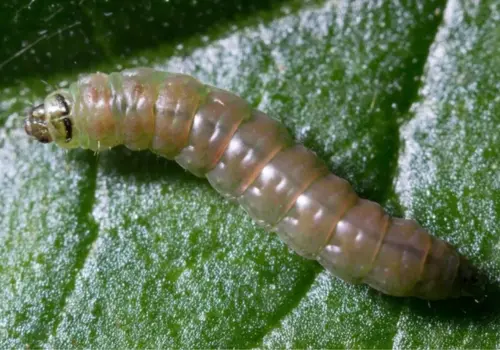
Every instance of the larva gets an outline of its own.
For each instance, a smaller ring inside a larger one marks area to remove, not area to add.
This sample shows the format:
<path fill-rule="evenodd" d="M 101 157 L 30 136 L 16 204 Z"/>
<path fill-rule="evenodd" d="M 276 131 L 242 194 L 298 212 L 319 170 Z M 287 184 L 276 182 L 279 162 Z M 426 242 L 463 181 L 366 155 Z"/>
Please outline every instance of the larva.
<path fill-rule="evenodd" d="M 384 293 L 395 296 L 411 296 L 432 300 L 471 295 L 478 296 L 483 289 L 476 270 L 449 244 L 431 235 L 414 221 L 390 217 L 378 204 L 358 197 L 348 182 L 330 173 L 326 165 L 311 151 L 295 142 L 283 126 L 260 111 L 252 109 L 246 101 L 231 93 L 202 83 L 190 76 L 159 71 L 149 68 L 139 68 L 110 74 L 97 73 L 83 76 L 69 87 L 49 94 L 42 104 L 33 108 L 25 122 L 25 131 L 43 143 L 54 142 L 65 148 L 81 147 L 97 151 L 122 144 L 133 150 L 148 149 L 163 157 L 174 160 L 193 174 L 206 178 L 219 193 L 238 202 L 257 222 L 268 230 L 278 232 L 282 240 L 299 254 L 309 259 L 315 259 L 333 274 L 351 283 L 365 283 Z"/>

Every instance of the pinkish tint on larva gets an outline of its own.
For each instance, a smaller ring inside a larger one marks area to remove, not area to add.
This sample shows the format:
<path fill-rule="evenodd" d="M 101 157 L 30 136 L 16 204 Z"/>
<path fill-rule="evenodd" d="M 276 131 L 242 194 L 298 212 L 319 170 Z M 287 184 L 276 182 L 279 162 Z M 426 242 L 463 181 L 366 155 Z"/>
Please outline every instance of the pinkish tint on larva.
<path fill-rule="evenodd" d="M 229 92 L 202 83 L 190 76 L 159 71 L 149 68 L 140 68 L 109 74 L 98 73 L 83 76 L 69 87 L 49 94 L 42 104 L 32 109 L 25 123 L 25 131 L 43 143 L 55 142 L 63 148 L 81 147 L 97 151 L 123 144 L 133 150 L 146 149 L 176 162 L 195 175 L 206 178 L 219 193 L 235 200 L 260 224 L 270 231 L 276 231 L 284 242 L 303 257 L 316 260 L 334 275 L 353 283 L 365 283 L 384 293 L 395 296 L 411 296 L 432 300 L 464 296 L 481 296 L 482 286 L 475 269 L 449 244 L 431 235 L 414 221 L 391 217 L 376 203 L 358 197 L 348 182 L 332 174 L 315 153 L 296 143 L 284 127 L 261 111 L 252 109 L 245 100 Z"/>

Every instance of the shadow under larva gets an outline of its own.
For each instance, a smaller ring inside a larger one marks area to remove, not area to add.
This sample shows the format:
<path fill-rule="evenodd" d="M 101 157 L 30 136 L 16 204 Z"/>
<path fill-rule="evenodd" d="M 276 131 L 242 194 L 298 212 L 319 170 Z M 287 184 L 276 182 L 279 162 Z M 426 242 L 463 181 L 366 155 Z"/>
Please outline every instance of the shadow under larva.
<path fill-rule="evenodd" d="M 33 108 L 25 122 L 25 131 L 43 143 L 53 142 L 66 149 L 79 147 L 99 151 L 121 145 L 133 150 L 149 150 L 178 164 L 198 177 L 205 178 L 223 196 L 238 202 L 255 221 L 269 231 L 277 232 L 282 240 L 303 257 L 316 260 L 334 275 L 352 283 L 365 283 L 387 295 L 435 300 L 468 296 L 480 299 L 484 293 L 485 278 L 448 243 L 431 235 L 415 221 L 390 217 L 379 204 L 358 197 L 348 182 L 334 175 L 314 152 L 295 142 L 285 127 L 261 111 L 255 110 L 243 99 L 230 92 L 206 85 L 187 75 L 158 71 L 151 68 L 138 68 L 109 74 L 97 73 L 83 76 L 68 88 L 54 91 L 45 98 L 44 103 Z"/>

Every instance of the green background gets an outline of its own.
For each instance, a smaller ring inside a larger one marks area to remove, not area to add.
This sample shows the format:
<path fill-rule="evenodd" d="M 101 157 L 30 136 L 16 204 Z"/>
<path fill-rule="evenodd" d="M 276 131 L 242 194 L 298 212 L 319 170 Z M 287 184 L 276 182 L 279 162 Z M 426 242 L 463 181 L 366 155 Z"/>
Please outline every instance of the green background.
<path fill-rule="evenodd" d="M 401 348 L 500 347 L 500 294 L 495 292 L 481 305 L 471 299 L 429 303 L 421 300 L 390 298 L 364 286 L 348 285 L 325 272 L 318 264 L 297 256 L 275 237 L 258 228 L 238 206 L 223 200 L 205 181 L 195 178 L 175 164 L 148 153 L 119 148 L 98 154 L 81 150 L 68 152 L 36 143 L 23 133 L 22 120 L 30 103 L 39 103 L 52 86 L 66 86 L 81 73 L 147 66 L 192 74 L 204 82 L 234 91 L 285 124 L 296 138 L 318 153 L 335 173 L 349 180 L 362 196 L 379 202 L 393 215 L 414 218 L 428 229 L 453 244 L 486 273 L 492 282 L 500 283 L 500 25 L 500 1 L 298 1 L 150 0 L 140 6 L 135 1 L 7 1 L 0 4 L 0 313 L 0 347 L 202 347 L 298 347 Z"/>

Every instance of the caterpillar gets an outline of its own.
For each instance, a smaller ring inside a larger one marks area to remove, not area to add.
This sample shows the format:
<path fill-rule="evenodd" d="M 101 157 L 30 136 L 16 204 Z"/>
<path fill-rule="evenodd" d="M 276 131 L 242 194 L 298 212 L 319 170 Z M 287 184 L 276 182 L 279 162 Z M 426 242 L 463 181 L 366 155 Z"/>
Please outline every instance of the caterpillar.
<path fill-rule="evenodd" d="M 161 156 L 175 161 L 194 175 L 207 178 L 217 192 L 238 202 L 254 220 L 269 231 L 277 232 L 285 243 L 304 258 L 316 260 L 335 276 L 352 283 L 364 283 L 388 295 L 435 300 L 465 296 L 480 296 L 483 291 L 478 271 L 448 243 L 431 235 L 413 220 L 392 218 L 377 203 L 358 197 L 349 183 L 331 173 L 326 165 L 310 150 L 295 142 L 285 127 L 262 112 L 254 109 L 243 99 L 227 91 L 204 84 L 188 75 L 160 71 L 150 68 L 138 68 L 109 74 L 99 73 L 84 75 L 67 88 L 51 92 L 41 104 L 31 109 L 25 123 L 25 132 L 43 143 L 53 142 L 66 149 L 79 147 L 99 151 L 123 144 L 131 150 L 148 149 Z"/>

